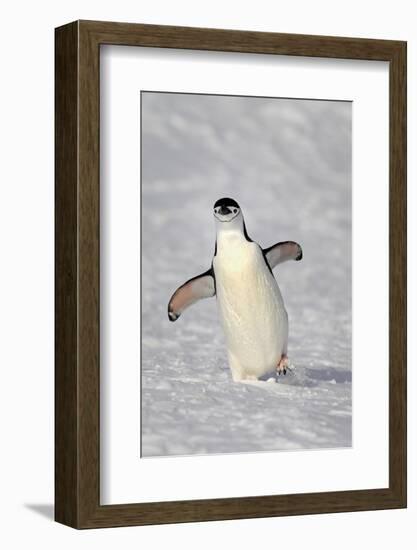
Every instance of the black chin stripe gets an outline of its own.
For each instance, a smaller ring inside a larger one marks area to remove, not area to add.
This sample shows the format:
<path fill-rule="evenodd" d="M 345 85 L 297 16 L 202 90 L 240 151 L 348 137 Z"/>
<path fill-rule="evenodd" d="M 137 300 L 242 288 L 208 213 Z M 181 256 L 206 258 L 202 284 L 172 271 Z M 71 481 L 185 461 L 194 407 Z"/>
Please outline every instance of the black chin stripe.
<path fill-rule="evenodd" d="M 233 217 L 228 220 L 223 220 L 216 216 L 216 214 L 215 213 L 215 218 L 221 223 L 228 223 L 234 220 L 238 215 L 238 213 L 235 213 Z"/>

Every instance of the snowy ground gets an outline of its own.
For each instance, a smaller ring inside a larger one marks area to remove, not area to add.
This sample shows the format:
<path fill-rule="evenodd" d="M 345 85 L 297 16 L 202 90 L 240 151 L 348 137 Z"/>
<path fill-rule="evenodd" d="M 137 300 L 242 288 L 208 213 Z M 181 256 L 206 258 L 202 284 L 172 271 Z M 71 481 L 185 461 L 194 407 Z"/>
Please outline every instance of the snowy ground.
<path fill-rule="evenodd" d="M 142 213 L 142 455 L 147 456 L 342 447 L 351 446 L 351 156 L 351 104 L 338 102 L 255 99 L 142 93 Z M 210 267 L 214 246 L 213 202 L 221 196 L 231 196 L 239 202 L 244 214 L 249 235 L 264 247 L 280 240 L 296 240 L 303 246 L 303 261 L 284 264 L 274 271 L 280 286 L 289 316 L 290 328 L 289 355 L 295 369 L 275 382 L 233 383 L 228 366 L 223 336 L 217 314 L 215 298 L 203 301 L 188 310 L 175 324 L 168 321 L 166 310 L 170 294 L 185 280 Z"/>

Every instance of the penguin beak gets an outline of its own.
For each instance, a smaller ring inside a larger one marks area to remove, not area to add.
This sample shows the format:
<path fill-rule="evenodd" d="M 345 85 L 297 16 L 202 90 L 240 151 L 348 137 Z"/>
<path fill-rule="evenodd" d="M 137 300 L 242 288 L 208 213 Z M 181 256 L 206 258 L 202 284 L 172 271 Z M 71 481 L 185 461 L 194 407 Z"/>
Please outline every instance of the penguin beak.
<path fill-rule="evenodd" d="M 233 220 L 240 212 L 239 207 L 235 206 L 230 206 L 222 204 L 214 208 L 214 215 L 216 219 L 220 222 L 229 222 Z"/>
<path fill-rule="evenodd" d="M 222 205 L 219 212 L 222 215 L 227 215 L 232 213 L 230 209 L 226 206 Z"/>

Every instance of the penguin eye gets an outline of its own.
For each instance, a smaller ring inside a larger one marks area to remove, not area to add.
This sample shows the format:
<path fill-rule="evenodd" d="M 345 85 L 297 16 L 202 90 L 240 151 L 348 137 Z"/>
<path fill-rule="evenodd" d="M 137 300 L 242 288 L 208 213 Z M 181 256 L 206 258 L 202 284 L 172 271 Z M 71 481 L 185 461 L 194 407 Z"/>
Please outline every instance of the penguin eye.
<path fill-rule="evenodd" d="M 236 207 L 235 209 L 234 207 L 233 212 L 236 213 L 237 211 Z"/>

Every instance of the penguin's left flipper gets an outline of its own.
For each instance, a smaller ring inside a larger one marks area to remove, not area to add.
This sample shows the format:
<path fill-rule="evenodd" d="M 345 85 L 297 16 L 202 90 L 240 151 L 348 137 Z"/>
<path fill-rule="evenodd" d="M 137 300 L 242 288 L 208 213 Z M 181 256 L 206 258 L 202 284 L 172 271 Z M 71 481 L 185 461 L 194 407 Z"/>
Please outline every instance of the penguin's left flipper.
<path fill-rule="evenodd" d="M 263 249 L 263 254 L 272 270 L 274 268 L 279 264 L 289 260 L 301 261 L 303 255 L 301 247 L 298 243 L 291 241 L 286 241 L 284 242 L 280 242 L 266 249 Z"/>
<path fill-rule="evenodd" d="M 168 316 L 171 321 L 176 321 L 184 310 L 201 299 L 212 297 L 215 295 L 215 284 L 213 270 L 209 268 L 209 270 L 189 280 L 182 285 L 175 291 L 170 300 L 168 306 Z"/>

